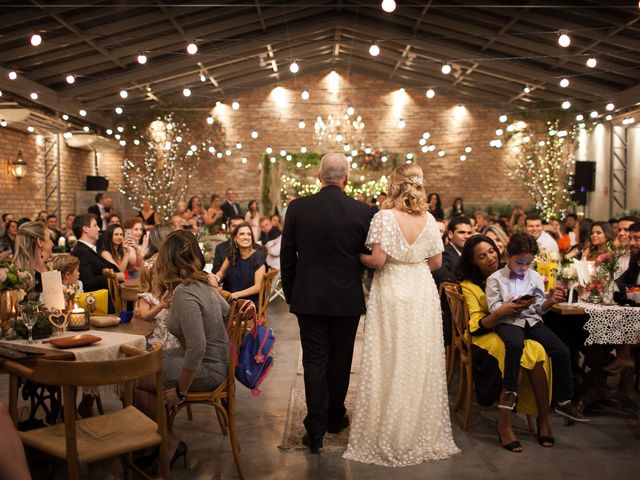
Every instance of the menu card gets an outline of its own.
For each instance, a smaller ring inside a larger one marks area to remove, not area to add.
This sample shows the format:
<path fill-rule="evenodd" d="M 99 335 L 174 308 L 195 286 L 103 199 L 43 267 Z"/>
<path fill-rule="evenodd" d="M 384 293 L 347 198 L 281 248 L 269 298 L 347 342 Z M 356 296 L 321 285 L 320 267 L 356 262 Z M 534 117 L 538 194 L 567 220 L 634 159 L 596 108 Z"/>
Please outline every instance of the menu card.
<path fill-rule="evenodd" d="M 48 309 L 55 309 L 64 310 L 65 305 L 61 272 L 53 270 L 55 271 L 44 272 L 41 274 L 43 289 L 43 302 Z"/>

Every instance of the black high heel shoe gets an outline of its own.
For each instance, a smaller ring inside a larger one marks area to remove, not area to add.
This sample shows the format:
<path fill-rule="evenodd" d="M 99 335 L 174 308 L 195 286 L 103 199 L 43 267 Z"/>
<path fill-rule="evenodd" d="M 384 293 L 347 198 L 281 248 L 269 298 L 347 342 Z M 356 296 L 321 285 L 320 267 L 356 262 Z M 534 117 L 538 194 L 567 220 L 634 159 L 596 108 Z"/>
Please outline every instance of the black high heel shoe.
<path fill-rule="evenodd" d="M 173 455 L 170 460 L 170 468 L 172 469 L 176 461 L 181 457 L 183 457 L 183 462 L 185 469 L 187 466 L 187 453 L 188 449 L 187 445 L 184 441 L 180 441 Z"/>
<path fill-rule="evenodd" d="M 537 417 L 536 420 L 537 428 L 536 437 L 538 442 L 541 446 L 546 448 L 550 448 L 555 446 L 555 441 L 554 437 L 550 436 L 546 436 L 540 435 L 540 428 L 539 417 Z"/>
<path fill-rule="evenodd" d="M 522 453 L 522 447 L 521 443 L 517 440 L 509 443 L 505 445 L 505 444 L 502 443 L 502 439 L 496 423 L 496 428 L 498 436 L 498 439 L 502 447 L 507 450 L 514 453 Z"/>

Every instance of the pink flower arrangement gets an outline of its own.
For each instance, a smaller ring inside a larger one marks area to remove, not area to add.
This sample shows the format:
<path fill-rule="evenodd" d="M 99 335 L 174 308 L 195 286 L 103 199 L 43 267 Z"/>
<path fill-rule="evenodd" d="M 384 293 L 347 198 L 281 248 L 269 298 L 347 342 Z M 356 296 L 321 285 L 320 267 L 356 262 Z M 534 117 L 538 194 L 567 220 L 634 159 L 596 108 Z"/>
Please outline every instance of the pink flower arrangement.
<path fill-rule="evenodd" d="M 612 254 L 608 252 L 600 255 L 596 257 L 595 263 L 597 266 L 610 261 L 614 259 Z"/>

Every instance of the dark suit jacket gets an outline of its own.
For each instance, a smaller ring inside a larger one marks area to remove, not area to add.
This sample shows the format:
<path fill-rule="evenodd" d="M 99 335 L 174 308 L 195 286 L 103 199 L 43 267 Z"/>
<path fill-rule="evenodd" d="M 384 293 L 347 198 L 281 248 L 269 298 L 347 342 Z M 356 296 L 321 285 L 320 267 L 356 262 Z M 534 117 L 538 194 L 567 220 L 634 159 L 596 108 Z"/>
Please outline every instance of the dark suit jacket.
<path fill-rule="evenodd" d="M 103 289 L 108 289 L 108 284 L 107 277 L 102 274 L 102 269 L 107 268 L 119 272 L 118 267 L 103 258 L 79 240 L 71 254 L 75 256 L 79 259 L 80 263 L 79 271 L 84 291 L 87 292 Z"/>
<path fill-rule="evenodd" d="M 274 226 L 271 230 L 267 233 L 262 232 L 259 240 L 260 240 L 261 244 L 264 245 L 269 241 L 273 240 L 279 237 L 282 233 L 278 228 Z"/>
<path fill-rule="evenodd" d="M 460 258 L 460 256 L 452 245 L 447 244 L 444 248 L 441 268 L 440 268 L 433 272 L 433 278 L 437 285 L 443 282 L 457 282 L 455 271 Z"/>
<path fill-rule="evenodd" d="M 101 215 L 100 210 L 97 204 L 90 207 L 88 207 L 88 213 L 93 214 L 95 215 L 96 219 L 96 221 L 100 230 L 104 229 L 103 228 L 103 224 Z"/>
<path fill-rule="evenodd" d="M 237 209 L 238 213 L 236 214 L 232 206 L 228 201 L 225 201 L 219 206 L 223 213 L 222 219 L 223 223 L 226 223 L 227 219 L 232 216 L 237 215 L 242 215 L 242 211 L 240 205 L 234 201 L 233 205 L 235 205 Z"/>
<path fill-rule="evenodd" d="M 312 315 L 337 316 L 352 316 L 362 314 L 365 310 L 361 276 L 362 268 L 358 254 L 365 251 L 364 243 L 366 239 L 371 219 L 371 209 L 365 204 L 354 200 L 345 194 L 336 186 L 326 186 L 314 195 L 295 200 L 288 206 L 281 246 L 281 270 L 283 290 L 292 313 Z"/>

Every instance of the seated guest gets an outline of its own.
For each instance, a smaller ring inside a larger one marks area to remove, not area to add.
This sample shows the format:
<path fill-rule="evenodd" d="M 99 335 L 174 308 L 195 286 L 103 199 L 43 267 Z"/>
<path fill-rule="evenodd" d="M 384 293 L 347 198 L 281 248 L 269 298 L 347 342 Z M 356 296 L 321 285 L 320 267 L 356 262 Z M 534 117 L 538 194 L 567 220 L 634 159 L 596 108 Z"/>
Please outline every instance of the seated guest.
<path fill-rule="evenodd" d="M 142 199 L 142 208 L 138 212 L 138 216 L 142 219 L 145 226 L 148 227 L 152 227 L 158 223 L 159 223 L 158 213 L 152 207 L 150 200 L 145 198 L 146 199 Z"/>
<path fill-rule="evenodd" d="M 590 242 L 589 238 L 590 238 L 591 227 L 593 223 L 593 220 L 589 218 L 584 218 L 575 224 L 573 230 L 575 241 L 576 243 L 565 253 L 564 258 L 566 259 L 570 259 L 574 258 L 578 260 L 582 259 L 582 252 L 589 246 Z"/>
<path fill-rule="evenodd" d="M 11 220 L 6 223 L 5 233 L 0 239 L 0 260 L 5 259 L 12 260 L 15 250 L 15 243 L 18 232 L 18 226 L 17 221 Z"/>
<path fill-rule="evenodd" d="M 456 271 L 469 312 L 469 331 L 473 343 L 496 359 L 500 373 L 504 372 L 505 354 L 505 346 L 501 339 L 493 330 L 496 324 L 506 317 L 520 313 L 527 306 L 515 301 L 505 301 L 494 312 L 490 314 L 484 290 L 487 278 L 500 268 L 499 252 L 496 244 L 487 236 L 478 235 L 472 237 L 466 242 Z M 524 343 L 523 351 L 520 361 L 520 370 L 526 373 L 522 382 L 518 387 L 518 412 L 538 414 L 538 442 L 545 447 L 552 447 L 554 442 L 548 419 L 551 379 L 551 365 L 543 347 L 537 341 L 526 339 Z M 510 409 L 500 408 L 497 425 L 499 440 L 505 449 L 515 452 L 523 450 L 512 429 Z M 481 391 L 483 386 L 477 384 L 476 391 Z"/>
<path fill-rule="evenodd" d="M 569 249 L 571 245 L 571 240 L 569 236 L 563 228 L 561 223 L 559 219 L 555 218 L 552 218 L 548 221 L 551 228 L 551 233 L 554 237 L 558 245 L 559 251 L 562 254 L 566 253 Z"/>
<path fill-rule="evenodd" d="M 130 264 L 137 261 L 135 248 L 128 246 L 124 247 L 124 229 L 119 225 L 109 225 L 103 237 L 102 247 L 100 252 L 100 256 L 118 268 L 118 277 L 121 281 L 125 281 L 126 273 L 130 267 Z"/>
<path fill-rule="evenodd" d="M 266 270 L 266 260 L 260 249 L 254 247 L 254 241 L 250 225 L 243 222 L 232 231 L 232 243 L 225 259 L 219 271 L 215 272 L 215 278 L 219 284 L 224 279 L 226 289 L 232 294 L 231 299 L 247 298 L 257 305 L 259 292 L 263 276 Z"/>
<path fill-rule="evenodd" d="M 440 221 L 444 220 L 444 211 L 442 207 L 442 203 L 440 197 L 438 193 L 431 193 L 427 195 L 427 199 L 429 206 L 429 210 L 436 220 Z"/>
<path fill-rule="evenodd" d="M 618 229 L 615 242 L 617 246 L 624 250 L 624 254 L 619 257 L 619 269 L 621 273 L 627 270 L 630 263 L 630 253 L 629 249 L 630 231 L 630 226 L 635 223 L 640 221 L 639 218 L 631 216 L 624 216 L 619 219 L 618 224 Z"/>
<path fill-rule="evenodd" d="M 618 224 L 619 220 L 616 218 L 610 218 L 608 221 L 609 225 L 610 224 L 614 237 L 617 235 L 618 228 Z"/>
<path fill-rule="evenodd" d="M 212 268 L 212 272 L 216 272 L 219 271 L 228 253 L 231 243 L 231 232 L 245 221 L 241 215 L 232 215 L 227 220 L 227 231 L 229 240 L 228 240 L 217 245 L 214 252 L 214 259 Z M 254 245 L 255 248 L 258 245 Z"/>
<path fill-rule="evenodd" d="M 52 270 L 59 271 L 61 274 L 62 282 L 63 286 L 67 287 L 76 286 L 76 293 L 83 293 L 83 287 L 82 283 L 79 279 L 80 274 L 79 269 L 80 264 L 78 258 L 70 254 L 62 254 L 54 257 L 50 264 Z"/>
<path fill-rule="evenodd" d="M 263 217 L 260 221 L 259 225 L 261 233 L 260 238 L 260 242 L 262 245 L 266 245 L 266 243 L 280 236 L 281 236 L 281 230 L 275 227 L 269 218 Z"/>
<path fill-rule="evenodd" d="M 10 220 L 14 220 L 14 218 L 12 214 L 8 213 L 3 213 L 2 216 L 2 220 L 0 223 L 0 237 L 4 236 L 6 229 L 6 225 Z"/>
<path fill-rule="evenodd" d="M 121 225 L 122 223 L 121 218 L 119 214 L 114 212 L 109 218 L 108 226 L 109 225 Z"/>
<path fill-rule="evenodd" d="M 275 214 L 270 217 L 272 223 L 274 227 L 281 231 L 283 231 L 283 228 L 281 219 L 279 215 L 277 214 Z"/>
<path fill-rule="evenodd" d="M 15 243 L 15 252 L 13 258 L 13 264 L 17 269 L 31 273 L 33 275 L 35 283 L 34 292 L 42 292 L 42 288 L 41 273 L 48 271 L 47 263 L 52 257 L 52 252 L 53 244 L 51 240 L 49 232 L 44 222 L 39 221 L 23 223 L 18 230 Z"/>
<path fill-rule="evenodd" d="M 453 202 L 452 207 L 449 214 L 449 218 L 452 218 L 458 216 L 465 216 L 463 201 L 462 197 L 456 197 Z"/>
<path fill-rule="evenodd" d="M 38 212 L 38 214 L 34 220 L 35 221 L 39 221 L 45 223 L 46 226 L 47 221 L 48 213 L 46 210 L 42 210 Z"/>
<path fill-rule="evenodd" d="M 70 236 L 73 236 L 73 232 L 72 227 L 74 217 L 75 219 L 75 214 L 68 214 L 65 218 L 65 223 L 62 227 L 61 230 L 66 239 L 68 240 Z"/>
<path fill-rule="evenodd" d="M 539 214 L 534 213 L 526 215 L 524 226 L 524 231 L 535 239 L 540 249 L 548 252 L 549 253 L 559 253 L 558 245 L 555 239 L 548 233 L 543 230 L 542 220 Z"/>
<path fill-rule="evenodd" d="M 493 313 L 499 310 L 505 303 L 509 304 L 516 303 L 523 308 L 510 314 L 506 314 L 492 327 L 505 345 L 503 387 L 498 406 L 513 411 L 517 401 L 518 380 L 525 339 L 535 340 L 542 345 L 552 361 L 553 369 L 553 383 L 556 400 L 555 412 L 574 421 L 584 422 L 589 420 L 571 403 L 574 393 L 570 351 L 562 342 L 544 323 L 541 315 L 547 311 L 555 304 L 563 301 L 565 292 L 559 288 L 550 290 L 549 294 L 545 297 L 543 277 L 534 270 L 529 268 L 539 250 L 537 242 L 532 236 L 520 232 L 512 235 L 507 246 L 508 259 L 507 266 L 498 270 L 487 278 L 485 292 L 489 312 Z"/>
<path fill-rule="evenodd" d="M 250 200 L 247 205 L 247 210 L 245 214 L 244 221 L 250 225 L 252 230 L 253 236 L 256 239 L 260 237 L 261 221 L 258 204 L 256 200 Z"/>
<path fill-rule="evenodd" d="M 146 265 L 152 267 L 162 244 L 166 238 L 174 229 L 171 223 L 166 222 L 164 223 L 156 224 L 150 232 L 148 246 L 144 258 Z"/>
<path fill-rule="evenodd" d="M 230 306 L 209 286 L 207 274 L 203 270 L 205 261 L 195 237 L 192 233 L 182 230 L 171 232 L 162 244 L 155 264 L 154 289 L 160 299 L 171 299 L 169 314 L 166 322 L 168 331 L 178 339 L 181 347 L 164 350 L 162 371 L 165 390 L 163 399 L 156 398 L 154 379 L 146 379 L 140 382 L 137 395 L 140 408 L 151 418 L 155 418 L 157 401 L 163 401 L 169 410 L 181 403 L 189 391 L 212 391 L 226 378 L 230 347 L 226 327 Z M 186 455 L 186 445 L 177 438 L 174 432 L 170 432 L 169 448 L 171 464 L 180 456 Z"/>
<path fill-rule="evenodd" d="M 476 221 L 476 230 L 479 234 L 480 233 L 489 225 L 489 216 L 486 212 L 479 210 L 474 212 L 474 217 Z"/>
<path fill-rule="evenodd" d="M 78 241 L 72 253 L 80 262 L 80 277 L 85 291 L 89 292 L 104 289 L 108 289 L 108 278 L 103 274 L 103 270 L 109 269 L 120 272 L 117 266 L 101 257 L 98 253 L 96 245 L 100 232 L 95 216 L 91 214 L 83 214 L 75 217 L 73 224 L 73 232 Z M 110 310 L 113 311 L 113 306 L 110 304 Z"/>
<path fill-rule="evenodd" d="M 210 206 L 207 210 L 204 216 L 204 222 L 208 229 L 210 235 L 215 235 L 221 233 L 223 230 L 223 212 L 220 206 L 220 197 L 216 194 L 212 194 L 210 198 Z"/>
<path fill-rule="evenodd" d="M 483 234 L 492 240 L 496 246 L 498 250 L 500 263 L 502 264 L 506 263 L 506 245 L 508 242 L 508 238 L 506 234 L 503 229 L 496 225 L 488 225 L 484 230 Z"/>
<path fill-rule="evenodd" d="M 568 213 L 565 220 L 564 231 L 569 237 L 570 241 L 570 248 L 574 246 L 577 242 L 576 241 L 576 236 L 574 232 L 574 229 L 578 223 L 578 219 L 576 214 L 572 213 Z"/>
<path fill-rule="evenodd" d="M 204 223 L 204 219 L 205 211 L 202 207 L 202 203 L 201 199 L 197 196 L 192 196 L 189 200 L 187 204 L 186 209 L 183 213 L 183 217 L 188 221 L 188 223 L 194 226 L 194 228 L 200 228 Z"/>
<path fill-rule="evenodd" d="M 52 241 L 55 247 L 58 245 L 59 238 L 63 236 L 61 231 L 58 228 L 58 220 L 56 214 L 48 214 L 46 221 L 47 228 L 49 229 Z"/>
<path fill-rule="evenodd" d="M 174 230 L 178 230 L 183 229 L 183 227 L 188 224 L 187 223 L 185 219 L 182 216 L 178 215 L 174 215 L 170 218 L 170 222 Z"/>
<path fill-rule="evenodd" d="M 595 261 L 598 256 L 610 252 L 610 245 L 612 245 L 615 239 L 615 236 L 610 224 L 605 221 L 596 221 L 591 226 L 589 246 L 584 249 L 582 256 L 582 260 Z"/>
<path fill-rule="evenodd" d="M 267 255 L 266 260 L 268 267 L 280 270 L 280 255 L 282 235 L 280 235 L 274 239 L 267 242 L 264 246 L 266 250 Z M 284 225 L 284 219 L 283 222 Z"/>
<path fill-rule="evenodd" d="M 144 226 L 141 217 L 130 217 L 125 220 L 122 226 L 125 234 L 124 246 L 133 248 L 135 252 L 135 256 L 129 263 L 127 271 L 129 279 L 134 279 L 139 277 L 139 271 L 141 267 L 148 244 L 148 237 L 145 233 Z"/>

